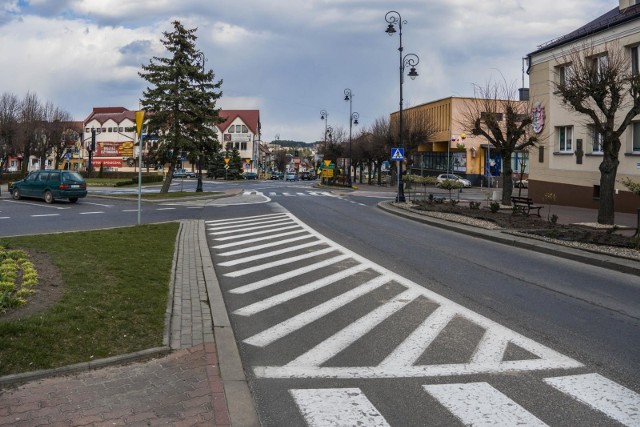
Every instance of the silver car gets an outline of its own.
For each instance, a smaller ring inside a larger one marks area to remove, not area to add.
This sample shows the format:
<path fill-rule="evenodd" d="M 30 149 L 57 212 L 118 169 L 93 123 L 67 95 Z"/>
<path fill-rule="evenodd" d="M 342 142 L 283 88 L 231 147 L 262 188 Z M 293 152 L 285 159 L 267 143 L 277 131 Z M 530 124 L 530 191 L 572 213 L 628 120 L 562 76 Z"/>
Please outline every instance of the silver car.
<path fill-rule="evenodd" d="M 471 187 L 471 183 L 469 180 L 462 178 L 457 175 L 453 174 L 441 174 L 437 176 L 437 185 L 447 180 L 453 181 L 457 181 L 461 183 L 462 183 L 463 187 L 467 188 Z"/>

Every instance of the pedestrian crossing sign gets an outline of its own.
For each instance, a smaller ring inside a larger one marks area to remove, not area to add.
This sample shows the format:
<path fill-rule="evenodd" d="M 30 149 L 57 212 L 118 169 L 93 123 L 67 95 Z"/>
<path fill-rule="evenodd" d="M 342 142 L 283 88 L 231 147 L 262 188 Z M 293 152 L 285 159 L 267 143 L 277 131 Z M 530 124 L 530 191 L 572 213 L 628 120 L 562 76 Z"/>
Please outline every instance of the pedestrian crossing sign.
<path fill-rule="evenodd" d="M 400 161 L 404 160 L 404 148 L 400 148 L 398 147 L 396 148 L 392 148 L 391 153 L 391 160 L 394 161 Z"/>

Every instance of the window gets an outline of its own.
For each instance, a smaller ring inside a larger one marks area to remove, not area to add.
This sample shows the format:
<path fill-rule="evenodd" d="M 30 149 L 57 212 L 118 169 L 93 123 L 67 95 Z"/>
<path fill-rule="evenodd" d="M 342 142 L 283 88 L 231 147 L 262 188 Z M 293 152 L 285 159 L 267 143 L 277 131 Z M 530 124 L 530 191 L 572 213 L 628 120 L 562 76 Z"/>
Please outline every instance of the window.
<path fill-rule="evenodd" d="M 487 120 L 487 118 L 493 116 L 496 121 L 502 121 L 503 119 L 503 113 L 489 112 L 481 112 L 481 120 Z"/>
<path fill-rule="evenodd" d="M 596 130 L 595 126 L 591 126 L 592 149 L 592 153 L 603 153 L 603 134 L 601 133 Z"/>
<path fill-rule="evenodd" d="M 85 127 L 85 132 L 88 133 L 92 132 L 91 131 L 89 127 L 87 127 L 86 129 Z"/>
<path fill-rule="evenodd" d="M 562 86 L 563 85 L 567 83 L 571 79 L 573 70 L 572 69 L 571 65 L 565 65 L 558 67 L 559 81 L 559 82 Z"/>
<path fill-rule="evenodd" d="M 241 142 L 240 147 L 241 150 L 247 150 L 247 142 Z"/>
<path fill-rule="evenodd" d="M 593 60 L 593 64 L 597 71 L 598 77 L 601 81 L 608 73 L 608 56 L 606 54 L 595 57 Z"/>
<path fill-rule="evenodd" d="M 242 133 L 248 133 L 248 129 L 247 126 L 243 125 L 242 126 Z"/>
<path fill-rule="evenodd" d="M 632 144 L 632 151 L 635 153 L 640 153 L 640 122 L 634 122 L 632 126 L 633 139 Z"/>
<path fill-rule="evenodd" d="M 573 152 L 573 147 L 572 143 L 573 139 L 573 127 L 569 126 L 559 127 L 557 129 L 558 136 L 559 152 Z"/>
<path fill-rule="evenodd" d="M 632 74 L 634 75 L 638 75 L 640 71 L 639 72 L 640 60 L 640 51 L 639 46 L 636 46 L 631 48 L 631 58 Z"/>
<path fill-rule="evenodd" d="M 113 132 L 113 128 L 111 127 L 110 127 L 108 128 L 108 132 L 111 132 L 109 133 Z"/>
<path fill-rule="evenodd" d="M 235 142 L 234 147 L 235 149 L 239 149 L 240 148 L 240 144 L 239 142 Z"/>
<path fill-rule="evenodd" d="M 123 132 L 123 127 L 118 127 L 118 132 Z"/>

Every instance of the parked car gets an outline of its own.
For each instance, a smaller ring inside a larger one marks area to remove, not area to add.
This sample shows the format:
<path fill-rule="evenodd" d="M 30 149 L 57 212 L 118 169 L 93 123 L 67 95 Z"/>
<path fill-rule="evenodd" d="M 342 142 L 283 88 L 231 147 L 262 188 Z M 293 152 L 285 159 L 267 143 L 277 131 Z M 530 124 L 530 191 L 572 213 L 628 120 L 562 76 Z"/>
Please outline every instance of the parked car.
<path fill-rule="evenodd" d="M 292 172 L 287 172 L 285 177 L 286 181 L 297 181 L 300 179 L 295 171 Z"/>
<path fill-rule="evenodd" d="M 256 180 L 257 178 L 257 173 L 253 172 L 244 172 L 242 175 L 243 179 L 248 180 Z"/>
<path fill-rule="evenodd" d="M 175 169 L 173 173 L 173 178 L 195 178 L 197 173 L 189 171 L 185 169 Z"/>
<path fill-rule="evenodd" d="M 76 172 L 65 170 L 40 170 L 31 172 L 23 179 L 12 183 L 9 190 L 14 199 L 19 200 L 24 197 L 42 198 L 47 203 L 52 203 L 57 199 L 68 199 L 70 203 L 75 203 L 80 198 L 86 197 L 87 193 L 87 185 L 83 178 Z"/>
<path fill-rule="evenodd" d="M 469 180 L 462 178 L 457 175 L 453 174 L 441 174 L 437 176 L 437 184 L 438 186 L 443 182 L 447 180 L 457 181 L 461 183 L 466 188 L 471 187 L 471 183 Z"/>
<path fill-rule="evenodd" d="M 280 180 L 284 179 L 284 174 L 281 172 L 273 172 L 270 179 L 273 180 Z"/>
<path fill-rule="evenodd" d="M 303 180 L 313 180 L 316 178 L 314 173 L 313 172 L 305 171 L 300 174 L 300 179 Z"/>
<path fill-rule="evenodd" d="M 514 187 L 519 188 L 528 188 L 528 180 L 526 179 L 521 179 L 523 180 L 518 180 L 514 181 Z"/>

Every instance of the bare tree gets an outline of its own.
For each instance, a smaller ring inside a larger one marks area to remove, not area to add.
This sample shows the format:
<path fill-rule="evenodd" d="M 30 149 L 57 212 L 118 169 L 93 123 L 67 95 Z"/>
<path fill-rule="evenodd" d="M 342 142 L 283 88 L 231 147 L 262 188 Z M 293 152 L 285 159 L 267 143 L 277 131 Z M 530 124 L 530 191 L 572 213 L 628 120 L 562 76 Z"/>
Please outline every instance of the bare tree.
<path fill-rule="evenodd" d="M 433 142 L 433 137 L 437 130 L 435 123 L 430 116 L 423 114 L 418 110 L 407 110 L 403 119 L 403 142 L 405 149 L 405 156 L 407 160 L 407 174 L 411 169 L 411 165 L 413 161 L 413 154 L 417 154 L 420 145 L 428 144 Z"/>
<path fill-rule="evenodd" d="M 65 155 L 65 148 L 76 143 L 78 136 L 78 129 L 73 129 L 71 114 L 49 102 L 47 102 L 43 108 L 43 116 L 44 122 L 43 137 L 34 148 L 34 153 L 43 158 L 50 154 L 54 155 L 55 168 L 57 168 L 59 163 Z M 44 168 L 44 163 L 42 163 L 40 168 Z"/>
<path fill-rule="evenodd" d="M 474 99 L 468 103 L 459 124 L 470 130 L 472 134 L 482 136 L 495 147 L 502 161 L 503 168 L 502 179 L 503 187 L 501 204 L 510 206 L 513 189 L 513 176 L 512 159 L 513 153 L 535 145 L 538 140 L 533 134 L 530 126 L 532 121 L 528 103 L 516 100 L 517 92 L 514 84 L 509 85 L 504 79 L 501 83 L 490 81 L 484 86 L 474 85 Z"/>
<path fill-rule="evenodd" d="M 369 148 L 369 156 L 377 172 L 377 182 L 379 186 L 381 183 L 381 170 L 383 162 L 390 159 L 390 154 L 393 143 L 393 137 L 391 132 L 390 121 L 388 117 L 382 117 L 375 120 L 370 129 L 371 141 Z"/>
<path fill-rule="evenodd" d="M 22 152 L 24 161 L 22 163 L 22 174 L 26 173 L 30 157 L 32 153 L 37 152 L 38 143 L 44 138 L 44 108 L 36 93 L 28 92 L 20 103 L 20 111 L 19 116 L 20 124 L 20 128 L 18 150 Z"/>
<path fill-rule="evenodd" d="M 640 113 L 640 75 L 637 64 L 632 68 L 624 49 L 617 44 L 613 43 L 604 46 L 604 50 L 598 52 L 593 45 L 574 49 L 559 59 L 559 63 L 568 64 L 570 72 L 556 84 L 554 94 L 561 97 L 563 105 L 568 109 L 585 115 L 594 132 L 602 141 L 603 159 L 599 166 L 600 176 L 600 191 L 598 215 L 598 224 L 613 224 L 615 214 L 614 203 L 615 185 L 621 145 L 620 138 L 635 116 Z"/>
<path fill-rule="evenodd" d="M 0 97 L 0 176 L 5 166 L 8 156 L 16 153 L 16 148 L 19 118 L 19 110 L 20 102 L 16 95 L 9 93 L 3 93 Z"/>

